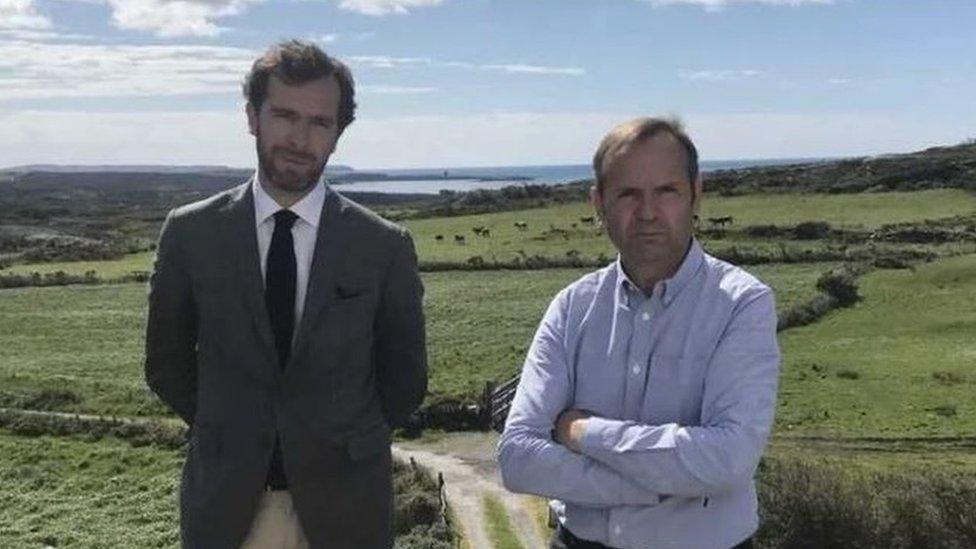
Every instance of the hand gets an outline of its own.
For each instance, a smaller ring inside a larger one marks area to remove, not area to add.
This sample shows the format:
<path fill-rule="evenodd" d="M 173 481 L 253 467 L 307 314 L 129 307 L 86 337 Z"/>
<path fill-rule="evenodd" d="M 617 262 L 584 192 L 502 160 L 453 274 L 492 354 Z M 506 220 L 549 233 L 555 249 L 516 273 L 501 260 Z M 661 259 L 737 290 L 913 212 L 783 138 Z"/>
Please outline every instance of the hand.
<path fill-rule="evenodd" d="M 580 443 L 584 433 L 587 419 L 594 414 L 584 410 L 568 409 L 561 413 L 557 419 L 554 431 L 554 440 L 576 453 L 580 453 Z"/>

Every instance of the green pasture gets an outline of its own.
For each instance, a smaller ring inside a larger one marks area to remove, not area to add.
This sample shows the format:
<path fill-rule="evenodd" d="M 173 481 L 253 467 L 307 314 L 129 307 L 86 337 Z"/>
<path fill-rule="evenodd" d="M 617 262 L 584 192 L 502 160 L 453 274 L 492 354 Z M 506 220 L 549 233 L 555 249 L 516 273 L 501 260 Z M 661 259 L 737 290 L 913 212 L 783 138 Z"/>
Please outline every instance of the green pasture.
<path fill-rule="evenodd" d="M 152 416 L 169 413 L 144 385 L 142 360 L 146 302 L 146 285 L 134 283 L 105 285 L 10 289 L 0 292 L 0 406 L 66 410 L 124 416 L 129 415 Z M 472 402 L 479 397 L 486 381 L 503 381 L 518 372 L 532 335 L 550 299 L 560 289 L 586 272 L 577 268 L 533 271 L 445 272 L 424 274 L 431 378 L 429 402 L 449 398 Z M 776 289 L 780 309 L 813 296 L 815 279 L 833 264 L 761 265 L 751 271 Z"/>
<path fill-rule="evenodd" d="M 433 273 L 426 275 L 429 353 L 431 368 L 431 399 L 451 398 L 470 402 L 480 394 L 486 381 L 504 381 L 519 372 L 532 337 L 545 310 L 555 293 L 587 271 L 570 269 L 554 271 L 501 271 Z M 778 309 L 783 309 L 813 296 L 816 278 L 834 264 L 765 265 L 749 270 L 777 290 Z"/>
<path fill-rule="evenodd" d="M 155 252 L 141 252 L 133 254 L 129 254 L 115 260 L 93 261 L 83 261 L 51 262 L 13 265 L 0 271 L 0 275 L 6 274 L 29 275 L 34 272 L 42 274 L 53 273 L 61 271 L 71 275 L 83 275 L 88 271 L 95 271 L 100 278 L 107 279 L 117 278 L 128 275 L 135 271 L 151 271 Z"/>
<path fill-rule="evenodd" d="M 178 451 L 168 451 L 149 446 L 136 448 L 125 442 L 110 437 L 94 443 L 75 438 L 40 437 L 32 438 L 12 435 L 0 430 L 0 495 L 4 503 L 0 508 L 0 544 L 6 549 L 58 547 L 112 548 L 119 547 L 179 547 L 177 498 L 182 457 Z"/>
<path fill-rule="evenodd" d="M 777 415 L 777 432 L 786 435 L 820 435 L 830 437 L 954 437 L 976 433 L 976 291 L 976 255 L 966 255 L 919 266 L 915 270 L 875 271 L 862 278 L 860 286 L 864 301 L 851 309 L 835 311 L 813 325 L 784 332 L 780 340 L 784 359 Z"/>
<path fill-rule="evenodd" d="M 594 214 L 587 203 L 579 202 L 535 209 L 403 221 L 404 225 L 412 232 L 420 260 L 424 262 L 442 261 L 463 263 L 478 255 L 485 261 L 510 261 L 522 255 L 561 258 L 574 253 L 586 258 L 615 255 L 613 248 L 599 227 L 582 221 Z M 901 193 L 871 193 L 836 195 L 814 194 L 775 194 L 732 197 L 708 196 L 703 204 L 702 227 L 707 229 L 709 217 L 733 216 L 733 228 L 764 224 L 791 225 L 805 221 L 823 220 L 837 227 L 872 229 L 888 223 L 919 221 L 976 212 L 976 195 L 959 190 L 933 190 Z M 34 272 L 47 273 L 59 271 L 79 275 L 93 269 L 101 278 L 114 278 L 136 271 L 151 271 L 153 252 L 141 252 L 114 261 L 41 263 L 14 265 L 0 272 L 24 275 Z M 758 250 L 775 250 L 783 242 L 789 247 L 820 248 L 823 242 L 797 242 L 748 239 L 731 234 L 727 240 L 705 239 L 707 249 L 721 250 L 733 245 Z M 487 227 L 492 234 L 488 237 L 475 235 L 474 227 Z M 455 235 L 464 236 L 464 244 L 455 242 Z M 514 224 L 527 223 L 527 229 L 519 230 Z M 954 245 L 943 246 L 950 252 Z"/>
<path fill-rule="evenodd" d="M 593 215 L 592 209 L 585 201 L 535 209 L 463 216 L 410 220 L 403 222 L 413 235 L 421 261 L 464 261 L 473 256 L 480 256 L 486 261 L 511 259 L 520 254 L 561 257 L 574 250 L 584 257 L 613 256 L 613 250 L 606 237 L 597 227 L 581 221 Z M 825 221 L 836 227 L 872 229 L 890 223 L 918 221 L 952 216 L 976 211 L 976 195 L 958 190 L 937 190 L 901 193 L 870 193 L 846 195 L 802 194 L 775 194 L 734 197 L 706 196 L 701 213 L 702 227 L 708 227 L 708 217 L 732 216 L 734 220 L 730 228 L 764 224 L 792 225 L 805 221 Z M 472 229 L 476 227 L 487 227 L 491 233 L 490 237 L 477 236 Z M 516 229 L 515 224 L 524 222 L 529 227 L 525 230 Z M 465 242 L 461 244 L 455 242 L 454 235 L 464 236 Z M 722 246 L 717 242 L 711 242 L 716 249 Z M 746 246 L 750 242 L 735 242 Z"/>

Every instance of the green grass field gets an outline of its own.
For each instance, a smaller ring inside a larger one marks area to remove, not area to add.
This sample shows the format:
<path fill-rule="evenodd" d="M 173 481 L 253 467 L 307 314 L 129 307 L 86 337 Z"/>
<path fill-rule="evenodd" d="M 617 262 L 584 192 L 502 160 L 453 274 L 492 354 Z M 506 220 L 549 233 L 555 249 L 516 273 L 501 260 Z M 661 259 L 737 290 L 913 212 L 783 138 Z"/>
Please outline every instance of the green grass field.
<path fill-rule="evenodd" d="M 177 547 L 179 543 L 177 497 L 182 459 L 179 452 L 147 447 L 136 448 L 123 441 L 107 438 L 94 443 L 75 438 L 40 437 L 32 438 L 11 435 L 0 429 L 0 494 L 4 502 L 0 509 L 0 544 L 6 549 L 32 549 L 44 547 L 76 547 L 99 548 L 132 547 Z"/>
<path fill-rule="evenodd" d="M 430 261 L 464 261 L 479 254 L 486 260 L 509 260 L 522 250 L 525 254 L 561 257 L 572 249 L 584 256 L 594 257 L 602 253 L 611 256 L 613 251 L 605 236 L 598 234 L 598 228 L 581 222 L 581 218 L 593 216 L 592 208 L 586 203 L 580 202 L 539 209 L 431 219 L 409 220 L 403 223 L 414 235 L 420 259 Z M 976 210 L 976 195 L 957 190 L 939 190 L 905 193 L 890 193 L 839 195 L 796 194 L 752 195 L 737 197 L 706 196 L 701 213 L 704 228 L 709 217 L 734 216 L 734 227 L 763 224 L 791 225 L 804 221 L 822 220 L 837 226 L 871 229 L 889 223 L 916 221 L 954 216 Z M 484 226 L 491 230 L 490 239 L 475 235 L 471 228 Z M 550 226 L 568 231 L 567 238 L 550 231 Z M 513 225 L 517 222 L 526 222 L 529 228 L 522 232 Z M 463 235 L 466 241 L 463 245 L 454 242 L 454 235 Z M 435 240 L 437 235 L 445 237 L 442 241 Z"/>
<path fill-rule="evenodd" d="M 160 415 L 167 411 L 143 384 L 142 358 L 146 301 L 146 285 L 134 283 L 106 285 L 0 290 L 0 386 L 0 405 L 45 408 L 115 415 Z M 546 306 L 557 291 L 586 272 L 575 268 L 533 271 L 442 272 L 425 274 L 430 370 L 431 401 L 448 398 L 472 402 L 478 398 L 486 381 L 503 381 L 519 371 L 529 342 Z M 833 264 L 763 265 L 751 271 L 776 289 L 780 308 L 813 296 L 815 279 Z"/>
<path fill-rule="evenodd" d="M 852 309 L 835 311 L 816 324 L 786 332 L 780 339 L 784 358 L 777 421 L 779 432 L 837 437 L 879 436 L 884 437 L 952 437 L 976 433 L 976 309 L 976 255 L 967 255 L 920 266 L 914 271 L 876 271 L 862 278 L 861 292 L 865 300 Z"/>
<path fill-rule="evenodd" d="M 509 261 L 523 253 L 529 256 L 564 257 L 574 250 L 584 257 L 613 256 L 614 252 L 609 242 L 596 226 L 583 223 L 580 218 L 592 216 L 593 212 L 587 203 L 579 202 L 546 208 L 463 216 L 410 220 L 403 223 L 412 232 L 420 261 L 464 262 L 477 255 L 488 261 Z M 733 227 L 762 224 L 792 225 L 803 221 L 823 220 L 840 227 L 875 228 L 887 223 L 906 222 L 947 217 L 976 211 L 976 195 L 958 190 L 936 190 L 905 193 L 887 193 L 843 195 L 794 194 L 752 195 L 737 197 L 708 196 L 703 204 L 702 227 L 708 227 L 707 217 L 732 215 L 735 219 Z M 119 277 L 134 271 L 151 270 L 152 252 L 142 252 L 115 261 L 42 263 L 15 265 L 0 272 L 25 275 L 33 272 L 48 273 L 60 270 L 70 274 L 81 275 L 93 269 L 103 278 Z M 705 242 L 710 249 L 720 249 L 731 244 L 759 249 L 776 249 L 777 241 L 738 238 L 734 240 Z M 474 234 L 472 227 L 490 228 L 491 235 L 488 239 Z M 522 232 L 513 225 L 517 222 L 526 222 L 529 228 Z M 791 243 L 809 247 L 820 247 L 819 242 Z M 464 235 L 465 244 L 454 243 L 454 235 Z M 563 230 L 566 234 L 550 231 L 551 226 Z"/>
<path fill-rule="evenodd" d="M 125 276 L 134 271 L 147 271 L 151 270 L 155 252 L 139 252 L 141 253 L 130 254 L 116 260 L 102 261 L 84 261 L 37 263 L 13 265 L 4 270 L 0 271 L 1 274 L 29 275 L 34 272 L 45 274 L 60 271 L 74 275 L 83 275 L 89 271 L 94 271 L 102 278 L 110 279 Z"/>
<path fill-rule="evenodd" d="M 976 255 L 969 255 L 947 258 L 909 270 L 877 270 L 859 280 L 864 301 L 852 308 L 834 311 L 816 323 L 780 334 L 783 358 L 776 426 L 768 454 L 774 460 L 815 457 L 846 468 L 871 471 L 955 471 L 976 474 L 976 369 Z M 21 437 L 0 429 L 0 547 L 175 547 L 179 452 L 133 446 L 110 437 L 93 443 L 79 438 Z M 142 369 L 146 284 L 119 284 L 0 290 L 0 406 L 59 410 L 123 416 L 172 416 L 145 386 Z M 553 295 L 587 269 L 424 273 L 431 379 L 427 404 L 446 400 L 475 401 L 488 381 L 503 381 L 518 372 L 538 321 Z M 578 219 L 592 214 L 583 203 L 543 209 L 406 222 L 415 237 L 422 261 L 463 261 L 474 255 L 506 261 L 522 250 L 528 255 L 562 256 L 574 248 L 584 256 L 613 255 L 605 237 Z M 733 215 L 736 225 L 787 224 L 818 219 L 840 226 L 871 228 L 887 223 L 947 217 L 976 210 L 974 195 L 948 190 L 909 193 L 709 197 L 702 217 Z M 816 278 L 837 263 L 755 265 L 746 268 L 776 290 L 779 311 L 813 297 Z M 91 269 L 107 279 L 150 268 L 152 253 L 140 253 L 116 261 L 36 264 L 11 267 L 0 274 L 63 271 L 79 275 Z M 707 247 L 735 244 L 774 249 L 780 242 L 706 242 Z M 541 238 L 550 223 L 569 231 L 569 240 L 557 235 Z M 481 224 L 493 230 L 491 239 L 475 236 L 470 228 Z M 521 233 L 512 224 L 525 220 L 531 228 Z M 467 245 L 454 244 L 453 234 L 465 234 Z"/>

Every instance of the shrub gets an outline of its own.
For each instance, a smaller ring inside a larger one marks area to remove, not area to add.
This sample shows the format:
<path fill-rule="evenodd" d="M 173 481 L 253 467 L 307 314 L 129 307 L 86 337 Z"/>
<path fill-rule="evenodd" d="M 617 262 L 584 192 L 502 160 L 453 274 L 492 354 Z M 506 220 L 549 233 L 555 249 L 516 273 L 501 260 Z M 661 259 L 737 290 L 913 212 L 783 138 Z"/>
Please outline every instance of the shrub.
<path fill-rule="evenodd" d="M 976 516 L 972 512 L 976 503 L 976 476 L 931 468 L 909 472 L 857 472 L 837 464 L 792 459 L 763 461 L 757 478 L 759 491 L 761 525 L 755 539 L 759 548 L 841 548 L 912 547 L 940 549 L 976 547 Z"/>
<path fill-rule="evenodd" d="M 802 222 L 796 225 L 793 230 L 793 237 L 799 240 L 813 240 L 826 238 L 830 236 L 831 230 L 829 223 L 822 221 L 810 221 L 806 222 Z"/>
<path fill-rule="evenodd" d="M 824 273 L 818 280 L 816 284 L 817 289 L 835 299 L 839 307 L 849 307 L 861 300 L 858 289 L 854 273 L 847 269 L 841 269 Z"/>
<path fill-rule="evenodd" d="M 400 549 L 453 549 L 453 536 L 446 518 L 446 510 L 441 494 L 442 487 L 439 480 L 435 480 L 427 469 L 416 464 L 413 460 L 406 462 L 395 460 L 393 467 L 394 489 L 394 520 L 395 548 Z"/>
<path fill-rule="evenodd" d="M 45 389 L 22 392 L 0 392 L 0 407 L 34 410 L 60 411 L 69 410 L 75 405 L 80 403 L 82 399 L 78 394 L 68 389 Z"/>

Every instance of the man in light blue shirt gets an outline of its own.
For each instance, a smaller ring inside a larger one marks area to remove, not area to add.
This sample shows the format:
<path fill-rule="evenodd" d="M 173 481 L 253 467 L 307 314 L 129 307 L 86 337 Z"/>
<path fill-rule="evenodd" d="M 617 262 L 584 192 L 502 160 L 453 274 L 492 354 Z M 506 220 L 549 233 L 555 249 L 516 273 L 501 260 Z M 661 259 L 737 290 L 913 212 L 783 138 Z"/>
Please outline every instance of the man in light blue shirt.
<path fill-rule="evenodd" d="M 531 345 L 497 454 L 507 489 L 548 497 L 560 523 L 551 547 L 678 548 L 712 548 L 749 547 L 759 522 L 753 477 L 773 422 L 779 362 L 774 301 L 771 289 L 744 271 L 706 254 L 693 236 L 693 220 L 703 196 L 696 149 L 677 122 L 643 117 L 618 126 L 603 139 L 594 157 L 596 181 L 590 198 L 619 255 L 617 261 L 574 282 L 558 294 L 548 308 Z"/>

